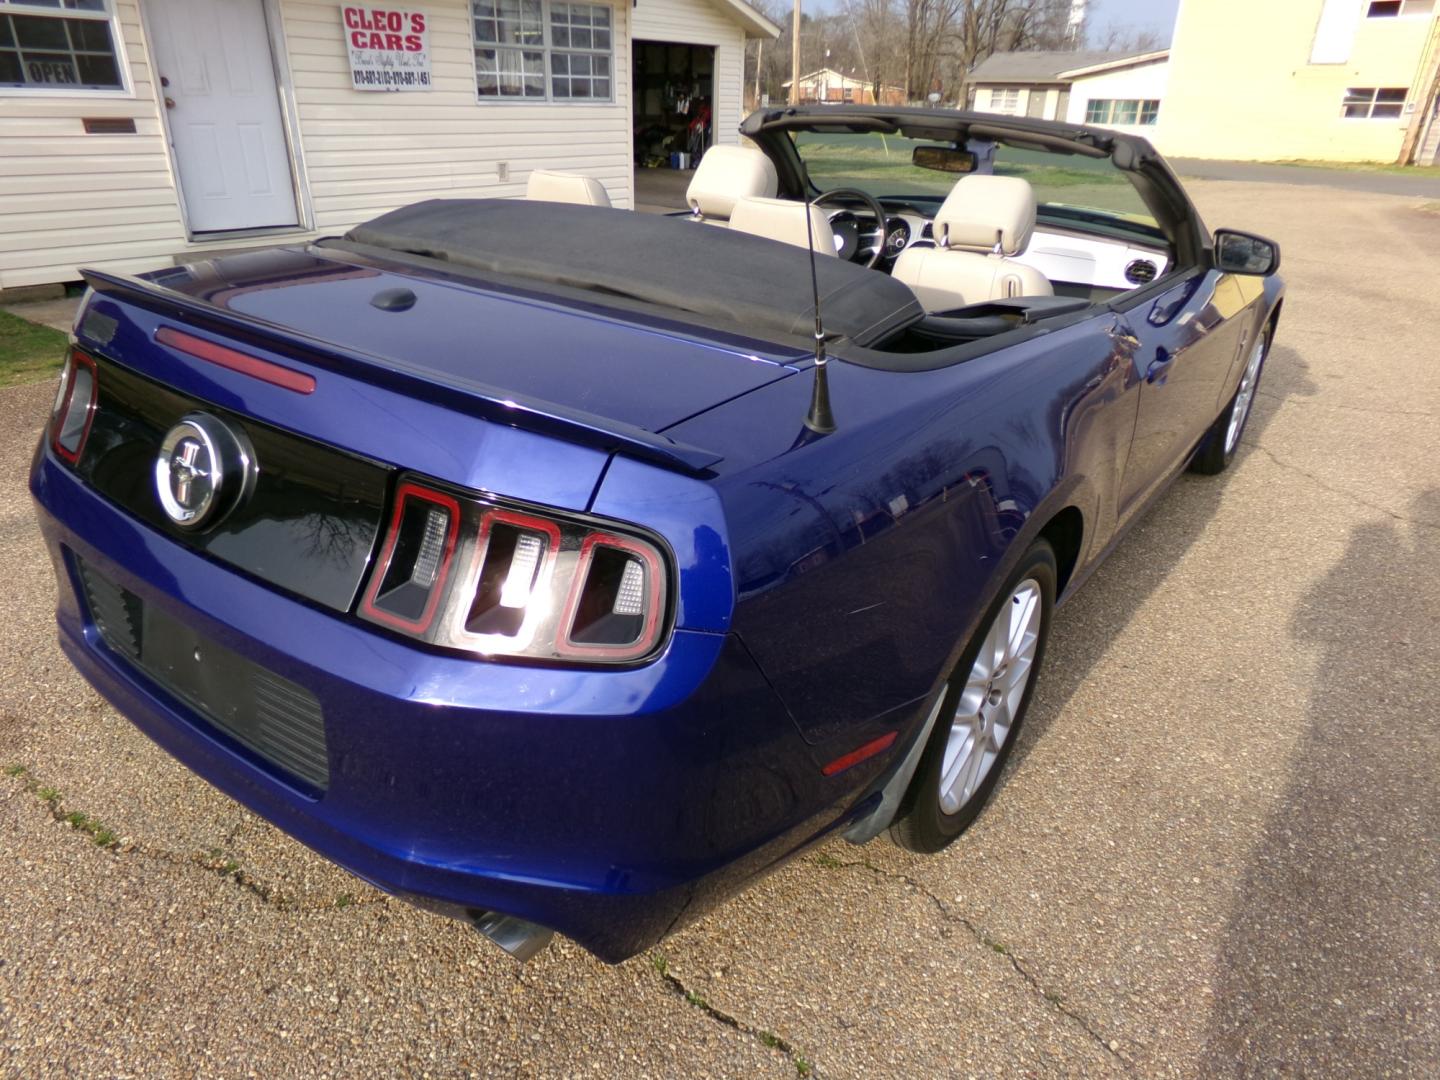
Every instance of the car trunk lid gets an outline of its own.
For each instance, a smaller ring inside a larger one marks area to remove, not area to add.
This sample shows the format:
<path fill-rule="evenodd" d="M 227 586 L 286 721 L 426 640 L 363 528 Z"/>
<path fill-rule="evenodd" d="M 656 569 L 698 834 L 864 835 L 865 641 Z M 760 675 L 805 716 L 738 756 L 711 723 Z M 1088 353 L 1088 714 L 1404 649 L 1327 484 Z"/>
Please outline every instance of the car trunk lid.
<path fill-rule="evenodd" d="M 675 327 L 623 318 L 600 307 L 585 308 L 521 291 L 502 291 L 405 268 L 392 269 L 311 247 L 244 254 L 158 273 L 139 291 L 133 281 L 92 273 L 86 277 L 99 291 L 125 291 L 137 302 L 189 301 L 188 316 L 228 317 L 254 331 L 279 331 L 277 342 L 320 347 L 325 354 L 344 354 L 346 374 L 383 379 L 406 376 L 458 391 L 474 400 L 502 404 L 511 411 L 569 419 L 596 432 L 651 436 L 640 441 L 663 444 L 659 432 L 707 409 L 792 374 L 803 353 L 787 348 L 762 356 L 754 350 L 685 333 Z"/>

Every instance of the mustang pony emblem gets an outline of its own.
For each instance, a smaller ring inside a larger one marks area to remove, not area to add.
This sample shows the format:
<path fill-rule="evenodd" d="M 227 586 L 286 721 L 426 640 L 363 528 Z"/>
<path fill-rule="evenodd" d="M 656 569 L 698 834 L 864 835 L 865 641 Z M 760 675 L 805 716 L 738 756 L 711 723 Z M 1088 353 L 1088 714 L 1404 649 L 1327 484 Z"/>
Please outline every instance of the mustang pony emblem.
<path fill-rule="evenodd" d="M 254 455 L 243 438 L 218 419 L 204 414 L 191 414 L 171 429 L 163 440 L 156 459 L 154 472 L 155 488 L 161 507 L 174 524 L 191 529 L 216 521 L 236 505 L 249 486 L 254 472 Z"/>

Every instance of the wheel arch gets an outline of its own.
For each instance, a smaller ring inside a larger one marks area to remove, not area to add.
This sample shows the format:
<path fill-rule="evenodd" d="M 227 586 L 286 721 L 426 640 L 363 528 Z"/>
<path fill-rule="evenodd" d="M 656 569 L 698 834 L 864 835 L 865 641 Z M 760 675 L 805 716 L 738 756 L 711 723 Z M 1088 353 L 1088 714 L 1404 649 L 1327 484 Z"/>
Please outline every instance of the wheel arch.
<path fill-rule="evenodd" d="M 1056 598 L 1063 596 L 1078 563 L 1085 536 L 1085 522 L 1083 512 L 1076 506 L 1070 503 L 1056 513 L 1037 532 L 1037 539 L 1047 540 L 1056 556 L 1057 570 Z"/>

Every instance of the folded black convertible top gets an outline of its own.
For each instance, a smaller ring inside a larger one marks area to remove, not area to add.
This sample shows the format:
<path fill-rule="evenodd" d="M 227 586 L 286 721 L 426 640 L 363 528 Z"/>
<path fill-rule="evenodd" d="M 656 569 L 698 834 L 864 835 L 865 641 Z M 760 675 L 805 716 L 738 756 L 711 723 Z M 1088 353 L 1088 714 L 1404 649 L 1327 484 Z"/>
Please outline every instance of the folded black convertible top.
<path fill-rule="evenodd" d="M 429 200 L 390 212 L 352 229 L 344 239 L 357 244 L 443 260 L 459 267 L 616 295 L 696 315 L 705 321 L 752 335 L 771 333 L 809 338 L 813 335 L 814 313 L 808 256 L 805 249 L 688 220 L 607 208 L 523 200 Z M 816 258 L 825 332 L 867 348 L 923 316 L 923 310 L 909 288 L 888 276 L 830 256 Z"/>

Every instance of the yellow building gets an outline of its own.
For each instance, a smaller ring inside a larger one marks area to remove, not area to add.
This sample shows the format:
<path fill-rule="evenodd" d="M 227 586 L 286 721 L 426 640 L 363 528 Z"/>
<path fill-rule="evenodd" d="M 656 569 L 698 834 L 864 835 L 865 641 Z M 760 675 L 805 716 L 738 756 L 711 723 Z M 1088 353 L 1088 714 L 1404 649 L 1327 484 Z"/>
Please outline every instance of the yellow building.
<path fill-rule="evenodd" d="M 1440 121 L 1437 117 L 1436 78 L 1440 52 L 1440 3 L 1435 0 L 1181 0 L 1170 56 L 1168 86 L 1155 142 L 1170 156 L 1239 160 L 1411 161 L 1434 166 L 1440 146 Z"/>

